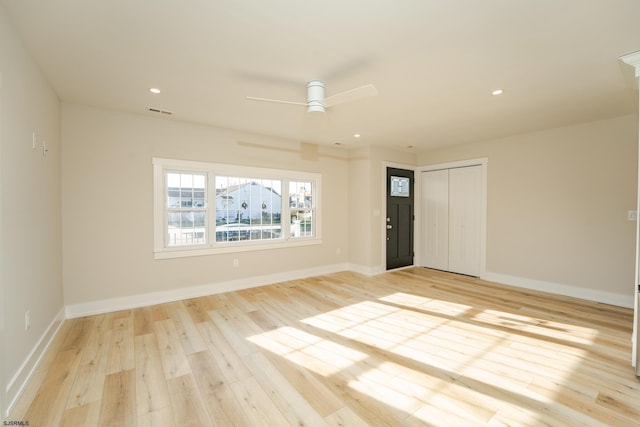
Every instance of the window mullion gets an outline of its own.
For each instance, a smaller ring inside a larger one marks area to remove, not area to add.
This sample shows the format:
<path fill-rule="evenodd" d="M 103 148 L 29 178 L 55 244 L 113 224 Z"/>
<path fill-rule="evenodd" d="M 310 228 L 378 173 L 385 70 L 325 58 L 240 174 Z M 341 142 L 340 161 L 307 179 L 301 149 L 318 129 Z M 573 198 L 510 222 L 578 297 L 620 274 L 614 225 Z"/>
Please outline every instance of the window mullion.
<path fill-rule="evenodd" d="M 289 240 L 291 236 L 290 230 L 291 216 L 290 204 L 289 195 L 289 179 L 286 178 L 282 180 L 282 189 L 281 191 L 282 195 L 281 199 L 282 207 L 281 224 L 283 236 L 284 240 Z"/>
<path fill-rule="evenodd" d="M 208 246 L 214 246 L 216 242 L 216 193 L 215 183 L 216 175 L 212 172 L 207 172 L 207 188 L 205 196 L 206 198 L 205 203 L 207 210 L 207 225 L 206 229 Z"/>

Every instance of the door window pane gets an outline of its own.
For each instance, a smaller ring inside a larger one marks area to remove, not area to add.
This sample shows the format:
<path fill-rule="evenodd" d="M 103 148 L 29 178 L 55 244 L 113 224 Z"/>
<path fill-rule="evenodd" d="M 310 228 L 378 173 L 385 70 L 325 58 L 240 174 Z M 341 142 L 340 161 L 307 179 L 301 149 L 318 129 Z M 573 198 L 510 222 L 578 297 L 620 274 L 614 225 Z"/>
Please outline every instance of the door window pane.
<path fill-rule="evenodd" d="M 410 179 L 406 177 L 390 176 L 391 183 L 391 188 L 390 195 L 397 197 L 410 197 Z"/>

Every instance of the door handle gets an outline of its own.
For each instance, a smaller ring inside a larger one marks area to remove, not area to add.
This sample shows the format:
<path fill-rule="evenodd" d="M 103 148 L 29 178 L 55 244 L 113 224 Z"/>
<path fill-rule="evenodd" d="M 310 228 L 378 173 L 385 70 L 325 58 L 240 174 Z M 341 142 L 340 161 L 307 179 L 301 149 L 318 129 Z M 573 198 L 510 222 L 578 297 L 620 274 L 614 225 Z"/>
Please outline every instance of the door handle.
<path fill-rule="evenodd" d="M 387 224 L 386 227 L 387 230 L 389 230 L 393 228 L 391 224 Z"/>

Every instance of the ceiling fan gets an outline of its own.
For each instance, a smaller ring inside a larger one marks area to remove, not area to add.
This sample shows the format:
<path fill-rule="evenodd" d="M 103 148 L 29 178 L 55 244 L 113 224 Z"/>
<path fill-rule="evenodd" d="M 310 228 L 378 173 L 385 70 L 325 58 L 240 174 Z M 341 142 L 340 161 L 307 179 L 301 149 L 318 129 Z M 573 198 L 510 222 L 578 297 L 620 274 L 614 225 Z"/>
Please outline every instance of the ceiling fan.
<path fill-rule="evenodd" d="M 342 92 L 325 98 L 324 93 L 325 86 L 323 82 L 318 80 L 312 80 L 307 83 L 307 102 L 300 102 L 281 100 L 262 98 L 247 96 L 246 99 L 253 100 L 289 104 L 306 106 L 308 112 L 325 112 L 326 108 L 339 104 L 354 101 L 363 98 L 377 95 L 378 91 L 374 85 L 370 84 Z"/>

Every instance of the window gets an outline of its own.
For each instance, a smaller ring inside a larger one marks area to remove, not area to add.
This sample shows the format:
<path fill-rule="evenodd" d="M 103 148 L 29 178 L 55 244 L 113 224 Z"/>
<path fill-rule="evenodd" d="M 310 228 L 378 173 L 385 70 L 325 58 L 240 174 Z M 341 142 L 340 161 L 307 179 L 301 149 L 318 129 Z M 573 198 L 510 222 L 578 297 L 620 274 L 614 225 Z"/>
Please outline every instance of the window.
<path fill-rule="evenodd" d="M 320 174 L 311 173 L 154 158 L 154 252 L 156 258 L 166 258 L 304 245 L 320 243 L 320 212 L 318 204 L 320 197 Z"/>

